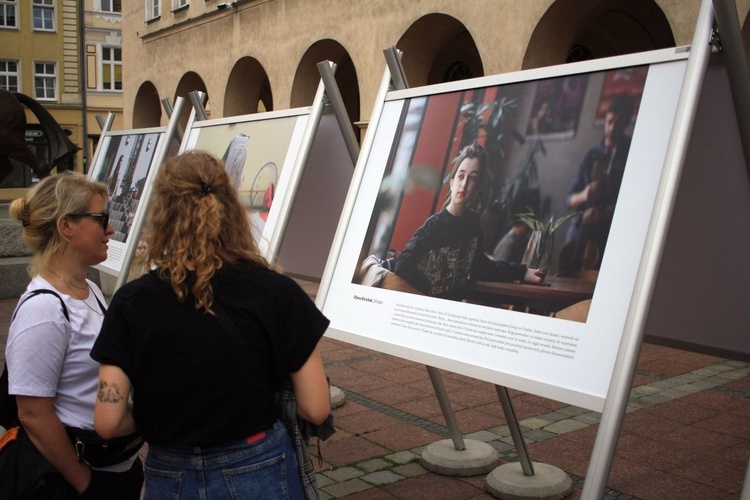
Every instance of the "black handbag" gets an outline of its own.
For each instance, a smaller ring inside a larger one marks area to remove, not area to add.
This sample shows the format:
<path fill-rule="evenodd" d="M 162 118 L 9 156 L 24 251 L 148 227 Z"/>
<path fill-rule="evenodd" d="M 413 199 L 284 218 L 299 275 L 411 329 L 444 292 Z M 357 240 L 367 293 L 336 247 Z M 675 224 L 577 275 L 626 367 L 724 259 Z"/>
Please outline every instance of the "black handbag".
<path fill-rule="evenodd" d="M 146 441 L 139 432 L 107 440 L 102 439 L 94 430 L 87 430 L 71 427 L 65 427 L 66 431 L 75 448 L 78 458 L 83 460 L 92 467 L 105 467 L 123 462 L 137 453 Z"/>
<path fill-rule="evenodd" d="M 21 426 L 15 426 L 8 430 L 0 439 L 0 497 L 2 499 L 31 498 L 40 498 L 66 500 L 76 497 L 75 490 L 64 480 L 55 467 L 46 460 L 37 450 Z"/>

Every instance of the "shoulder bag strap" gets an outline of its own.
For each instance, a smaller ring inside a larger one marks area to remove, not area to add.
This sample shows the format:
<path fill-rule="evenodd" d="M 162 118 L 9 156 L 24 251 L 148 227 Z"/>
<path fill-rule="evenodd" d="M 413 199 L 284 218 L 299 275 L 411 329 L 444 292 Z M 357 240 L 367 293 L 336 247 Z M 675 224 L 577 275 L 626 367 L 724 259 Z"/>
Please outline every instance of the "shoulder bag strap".
<path fill-rule="evenodd" d="M 70 321 L 68 310 L 63 300 L 58 293 L 52 290 L 48 289 L 36 289 L 29 292 L 23 300 L 19 303 L 14 312 L 11 321 L 15 319 L 17 313 L 20 308 L 25 302 L 34 297 L 41 294 L 48 294 L 53 295 L 59 299 L 63 312 L 64 317 L 68 321 Z M 99 302 L 98 297 L 96 302 Z M 100 305 L 101 308 L 101 302 Z"/>

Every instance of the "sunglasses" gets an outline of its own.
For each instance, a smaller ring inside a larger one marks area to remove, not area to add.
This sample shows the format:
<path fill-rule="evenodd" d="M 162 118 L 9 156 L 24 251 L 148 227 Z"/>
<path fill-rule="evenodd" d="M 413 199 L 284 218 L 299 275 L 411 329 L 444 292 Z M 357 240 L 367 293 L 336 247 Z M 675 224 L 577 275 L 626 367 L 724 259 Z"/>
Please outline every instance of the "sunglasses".
<path fill-rule="evenodd" d="M 104 212 L 102 213 L 72 213 L 67 215 L 71 217 L 89 217 L 97 219 L 101 219 L 101 225 L 106 232 L 108 225 L 110 213 L 108 212 Z"/>

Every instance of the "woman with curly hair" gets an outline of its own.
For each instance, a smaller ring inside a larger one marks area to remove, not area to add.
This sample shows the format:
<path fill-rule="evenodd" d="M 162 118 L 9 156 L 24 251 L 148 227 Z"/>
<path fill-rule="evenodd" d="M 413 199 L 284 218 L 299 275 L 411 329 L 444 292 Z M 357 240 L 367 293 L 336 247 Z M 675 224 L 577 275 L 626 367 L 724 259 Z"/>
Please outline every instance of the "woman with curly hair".
<path fill-rule="evenodd" d="M 156 177 L 146 230 L 147 260 L 154 270 L 117 290 L 91 357 L 102 363 L 95 415 L 96 430 L 104 437 L 126 434 L 137 428 L 150 444 L 146 464 L 146 498 L 304 498 L 304 493 L 291 440 L 274 407 L 274 392 L 291 377 L 299 416 L 315 425 L 324 422 L 330 411 L 329 391 L 317 345 L 329 323 L 295 281 L 276 272 L 257 252 L 241 203 L 220 160 L 209 154 L 192 151 L 166 161 Z M 134 388 L 133 406 L 124 398 Z"/>

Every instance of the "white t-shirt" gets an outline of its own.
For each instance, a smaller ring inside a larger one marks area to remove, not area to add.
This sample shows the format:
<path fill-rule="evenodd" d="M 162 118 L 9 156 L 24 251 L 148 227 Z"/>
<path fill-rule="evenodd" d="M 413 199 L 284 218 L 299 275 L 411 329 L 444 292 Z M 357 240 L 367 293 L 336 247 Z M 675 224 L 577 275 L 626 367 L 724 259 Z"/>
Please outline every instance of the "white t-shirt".
<path fill-rule="evenodd" d="M 70 320 L 65 319 L 59 299 L 52 294 L 40 294 L 30 298 L 19 307 L 10 326 L 5 354 L 9 375 L 9 394 L 42 397 L 54 397 L 54 411 L 64 425 L 93 431 L 93 420 L 98 380 L 99 364 L 90 357 L 90 351 L 99 333 L 103 320 L 103 313 L 94 295 L 105 305 L 105 300 L 97 285 L 87 280 L 92 291 L 86 301 L 80 300 L 61 292 L 40 276 L 35 276 L 27 288 L 27 293 L 36 289 L 50 289 L 61 297 L 67 308 Z M 134 459 L 102 470 L 128 470 Z M 19 304 L 25 299 L 24 293 Z"/>

